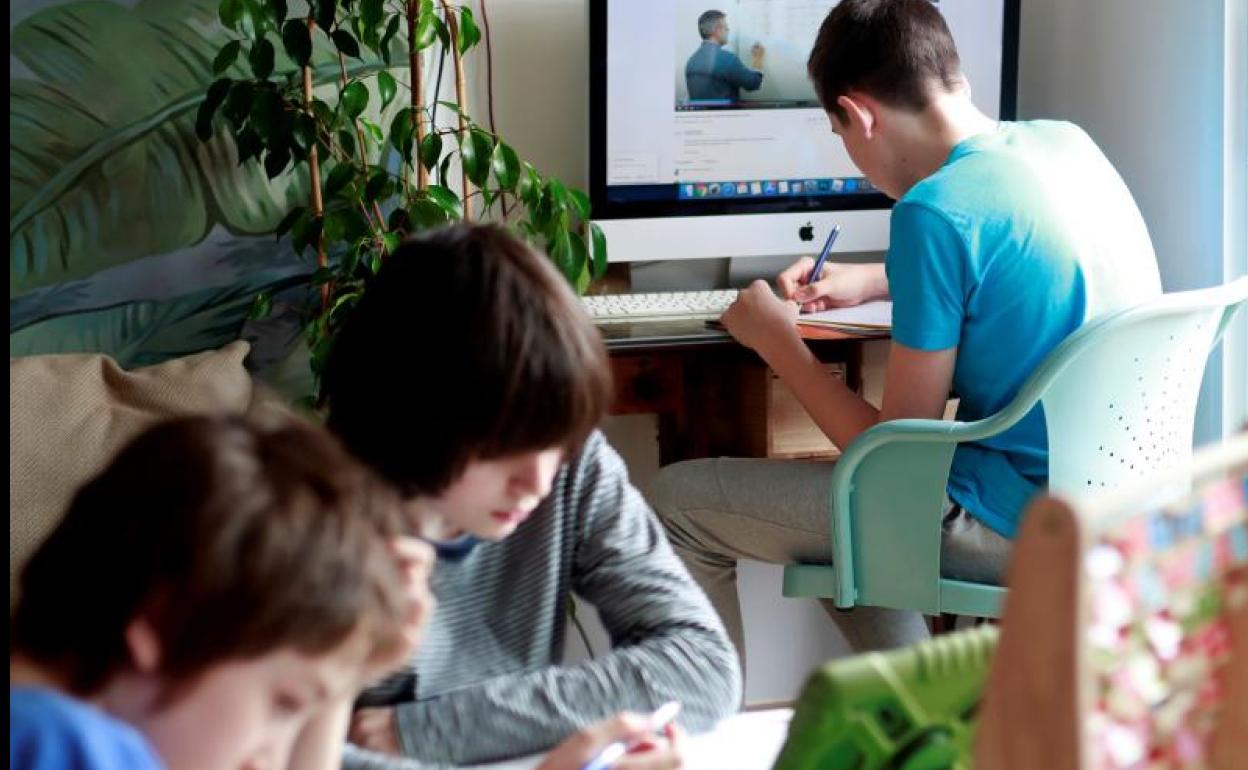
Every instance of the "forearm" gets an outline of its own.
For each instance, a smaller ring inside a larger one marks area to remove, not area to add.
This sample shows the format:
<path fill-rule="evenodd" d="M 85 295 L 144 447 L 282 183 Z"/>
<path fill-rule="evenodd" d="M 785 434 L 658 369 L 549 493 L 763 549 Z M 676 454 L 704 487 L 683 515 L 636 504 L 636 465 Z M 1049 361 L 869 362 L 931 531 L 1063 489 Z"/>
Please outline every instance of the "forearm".
<path fill-rule="evenodd" d="M 868 269 L 865 271 L 867 290 L 865 301 L 876 300 L 886 300 L 890 298 L 889 286 L 884 263 L 870 263 L 863 266 Z"/>
<path fill-rule="evenodd" d="M 287 766 L 288 770 L 338 770 L 342 763 L 343 746 L 351 711 L 351 701 L 345 698 L 340 701 L 329 705 L 322 713 L 307 723 L 296 738 Z"/>
<path fill-rule="evenodd" d="M 648 639 L 640 644 L 622 647 L 591 661 L 496 678 L 476 686 L 461 688 L 431 700 L 402 704 L 397 711 L 399 735 L 404 754 L 428 761 L 471 764 L 546 751 L 580 728 L 624 710 L 648 712 L 669 699 L 683 702 L 682 724 L 691 731 L 706 730 L 723 716 L 720 700 L 734 704 L 739 694 L 735 677 L 725 677 L 725 670 L 735 670 L 731 647 L 723 645 L 722 655 L 708 655 L 704 650 L 708 644 L 715 650 L 714 638 L 687 633 L 680 637 Z"/>
<path fill-rule="evenodd" d="M 794 331 L 791 336 L 784 336 L 767 349 L 760 352 L 764 359 L 793 393 L 816 424 L 833 443 L 842 450 L 859 435 L 879 421 L 879 410 L 845 385 L 843 381 L 830 373 L 814 355 L 799 336 Z"/>

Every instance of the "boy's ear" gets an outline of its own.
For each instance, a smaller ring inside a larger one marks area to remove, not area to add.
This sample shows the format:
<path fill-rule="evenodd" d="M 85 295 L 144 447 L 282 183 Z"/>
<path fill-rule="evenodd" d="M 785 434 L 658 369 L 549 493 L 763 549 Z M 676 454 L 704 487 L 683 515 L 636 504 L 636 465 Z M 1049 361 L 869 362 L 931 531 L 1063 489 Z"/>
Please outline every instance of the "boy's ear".
<path fill-rule="evenodd" d="M 837 104 L 844 110 L 848 117 L 847 130 L 860 132 L 868 139 L 873 138 L 877 124 L 877 116 L 870 100 L 857 94 L 852 95 L 844 94 L 837 98 Z"/>
<path fill-rule="evenodd" d="M 162 654 L 161 643 L 155 629 L 147 619 L 141 616 L 130 621 L 125 630 L 126 645 L 130 655 L 132 665 L 139 673 L 150 674 L 156 672 L 160 668 Z"/>

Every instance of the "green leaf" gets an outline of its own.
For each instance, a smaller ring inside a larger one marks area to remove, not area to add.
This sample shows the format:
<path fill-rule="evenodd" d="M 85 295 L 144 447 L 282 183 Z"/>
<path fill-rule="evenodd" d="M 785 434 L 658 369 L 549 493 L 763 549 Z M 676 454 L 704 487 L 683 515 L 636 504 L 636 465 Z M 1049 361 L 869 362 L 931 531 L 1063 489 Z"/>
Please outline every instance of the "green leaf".
<path fill-rule="evenodd" d="M 579 275 L 581 265 L 577 265 L 569 233 L 565 230 L 559 230 L 556 234 L 549 247 L 549 253 L 556 266 L 570 283 L 575 283 L 578 273 Z"/>
<path fill-rule="evenodd" d="M 301 253 L 310 245 L 315 246 L 319 241 L 323 226 L 323 217 L 302 217 L 295 222 L 291 230 L 291 236 L 292 246 L 297 253 Z"/>
<path fill-rule="evenodd" d="M 438 226 L 445 223 L 448 219 L 446 211 L 434 201 L 427 198 L 417 198 L 409 205 L 408 216 L 413 226 L 417 229 L 424 229 Z"/>
<path fill-rule="evenodd" d="M 356 142 L 354 134 L 350 130 L 343 129 L 338 132 L 337 137 L 339 145 L 348 158 L 354 158 L 356 153 Z"/>
<path fill-rule="evenodd" d="M 397 84 L 394 78 L 389 72 L 383 70 L 379 72 L 377 77 L 379 94 L 381 98 L 382 107 L 388 106 L 395 96 L 397 92 Z"/>
<path fill-rule="evenodd" d="M 383 17 L 383 0 L 361 0 L 359 11 L 359 15 L 362 22 L 367 28 L 373 28 L 380 24 Z"/>
<path fill-rule="evenodd" d="M 244 9 L 243 0 L 221 0 L 219 7 L 219 17 L 222 24 L 227 28 L 236 31 L 243 14 Z"/>
<path fill-rule="evenodd" d="M 430 185 L 424 192 L 430 200 L 437 204 L 450 219 L 459 220 L 462 216 L 462 210 L 460 201 L 457 195 L 448 188 L 442 185 Z"/>
<path fill-rule="evenodd" d="M 368 104 L 369 94 L 366 85 L 359 81 L 353 81 L 342 91 L 341 104 L 348 118 L 354 119 L 364 112 Z"/>
<path fill-rule="evenodd" d="M 416 46 L 417 50 L 422 50 L 430 46 L 437 35 L 437 29 L 436 24 L 441 23 L 430 6 L 428 11 L 422 6 L 418 19 L 416 30 Z"/>
<path fill-rule="evenodd" d="M 477 26 L 471 9 L 467 5 L 461 6 L 461 13 L 459 33 L 459 51 L 461 55 L 465 53 L 480 41 L 481 37 L 481 32 Z"/>
<path fill-rule="evenodd" d="M 214 74 L 222 74 L 235 63 L 241 50 L 241 43 L 236 40 L 230 42 L 224 47 L 221 50 L 215 58 L 213 64 L 213 70 Z"/>
<path fill-rule="evenodd" d="M 249 59 L 253 73 L 258 80 L 266 80 L 272 73 L 274 68 L 275 52 L 272 43 L 267 39 L 260 39 L 251 48 Z"/>
<path fill-rule="evenodd" d="M 303 207 L 294 207 L 279 223 L 275 231 L 276 239 L 279 239 L 288 232 L 297 220 L 306 215 L 307 208 Z"/>
<path fill-rule="evenodd" d="M 568 232 L 568 241 L 570 246 L 573 272 L 570 276 L 570 281 L 576 287 L 581 277 L 585 272 L 589 259 L 588 253 L 585 242 L 580 234 L 575 232 Z"/>
<path fill-rule="evenodd" d="M 376 124 L 364 118 L 360 118 L 359 122 L 362 126 L 373 139 L 380 143 L 384 141 L 384 134 L 381 128 Z"/>
<path fill-rule="evenodd" d="M 245 81 L 235 81 L 232 85 L 223 107 L 223 113 L 235 128 L 239 129 L 250 114 L 253 96 L 255 89 L 252 83 Z"/>
<path fill-rule="evenodd" d="M 478 186 L 483 185 L 488 178 L 490 170 L 490 160 L 493 150 L 493 138 L 484 131 L 475 128 L 469 131 L 468 136 L 460 143 L 460 150 L 464 168 L 470 180 Z"/>
<path fill-rule="evenodd" d="M 281 34 L 285 51 L 297 65 L 304 66 L 310 61 L 312 53 L 312 43 L 310 33 L 306 21 L 293 19 L 288 21 L 283 25 Z"/>
<path fill-rule="evenodd" d="M 270 150 L 266 155 L 264 165 L 267 176 L 271 179 L 279 175 L 286 167 L 289 163 L 291 158 L 290 150 L 283 145 Z"/>
<path fill-rule="evenodd" d="M 590 227 L 592 247 L 592 274 L 594 279 L 600 279 L 605 275 L 608 264 L 608 253 L 606 236 L 598 224 L 591 222 Z"/>
<path fill-rule="evenodd" d="M 449 166 L 455 154 L 453 151 L 449 153 L 445 154 L 439 167 L 438 178 L 443 185 L 447 184 L 449 173 Z"/>
<path fill-rule="evenodd" d="M 267 0 L 266 4 L 276 28 L 280 28 L 286 19 L 288 13 L 288 9 L 286 0 Z"/>
<path fill-rule="evenodd" d="M 435 131 L 430 131 L 424 138 L 419 149 L 420 161 L 428 171 L 432 171 L 437 164 L 442 152 L 443 147 L 443 143 L 441 135 Z"/>
<path fill-rule="evenodd" d="M 451 45 L 451 37 L 449 28 L 442 18 L 435 16 L 433 21 L 435 28 L 435 32 L 438 39 L 444 49 L 449 49 Z"/>
<path fill-rule="evenodd" d="M 333 41 L 338 50 L 348 57 L 360 58 L 360 48 L 355 38 L 348 31 L 341 29 L 336 29 L 331 36 Z"/>
<path fill-rule="evenodd" d="M 384 247 L 387 254 L 392 254 L 400 247 L 400 238 L 397 233 L 387 232 L 382 237 Z"/>
<path fill-rule="evenodd" d="M 542 190 L 542 180 L 531 164 L 526 162 L 522 164 L 523 168 L 518 184 L 518 194 L 528 207 L 532 207 L 536 205 Z"/>
<path fill-rule="evenodd" d="M 325 194 L 326 198 L 331 198 L 335 196 L 349 185 L 355 178 L 357 171 L 355 166 L 346 162 L 339 162 L 329 174 L 325 184 Z"/>
<path fill-rule="evenodd" d="M 261 293 L 256 296 L 248 313 L 246 318 L 253 321 L 266 319 L 271 313 L 272 309 L 272 296 L 267 293 Z"/>
<path fill-rule="evenodd" d="M 316 125 L 314 119 L 305 113 L 300 112 L 295 115 L 291 135 L 295 142 L 305 154 L 315 146 L 317 135 Z"/>
<path fill-rule="evenodd" d="M 316 4 L 316 23 L 319 28 L 328 32 L 334 24 L 336 16 L 336 7 L 335 0 L 315 0 Z"/>
<path fill-rule="evenodd" d="M 212 119 L 217 109 L 229 92 L 232 82 L 229 78 L 220 78 L 210 86 L 205 97 L 198 110 L 196 120 L 196 132 L 199 139 L 203 142 L 208 142 L 213 136 Z"/>
<path fill-rule="evenodd" d="M 262 89 L 252 99 L 249 117 L 251 127 L 265 140 L 269 141 L 283 127 L 283 102 L 276 92 L 270 89 Z"/>
<path fill-rule="evenodd" d="M 438 100 L 437 104 L 451 111 L 456 114 L 464 114 L 466 118 L 468 116 L 462 112 L 460 105 L 454 102 L 443 100 Z"/>
<path fill-rule="evenodd" d="M 396 149 L 405 163 L 410 163 L 415 128 L 412 122 L 412 108 L 405 108 L 395 115 L 390 128 L 390 142 Z"/>
<path fill-rule="evenodd" d="M 509 191 L 514 190 L 520 177 L 521 167 L 519 158 L 513 149 L 500 140 L 495 147 L 492 160 L 492 165 L 495 177 L 501 187 Z"/>
<path fill-rule="evenodd" d="M 265 147 L 264 141 L 257 132 L 250 127 L 246 127 L 235 136 L 239 166 L 251 160 L 258 158 Z"/>
<path fill-rule="evenodd" d="M 583 221 L 589 219 L 591 211 L 591 206 L 589 198 L 584 192 L 574 188 L 567 190 L 567 194 L 578 217 Z"/>
<path fill-rule="evenodd" d="M 385 63 L 389 66 L 391 59 L 391 43 L 399 29 L 401 16 L 395 15 L 391 19 L 381 40 L 379 47 Z"/>
<path fill-rule="evenodd" d="M 365 188 L 365 199 L 369 201 L 374 201 L 383 197 L 390 180 L 388 173 L 382 169 L 378 169 L 371 174 Z"/>

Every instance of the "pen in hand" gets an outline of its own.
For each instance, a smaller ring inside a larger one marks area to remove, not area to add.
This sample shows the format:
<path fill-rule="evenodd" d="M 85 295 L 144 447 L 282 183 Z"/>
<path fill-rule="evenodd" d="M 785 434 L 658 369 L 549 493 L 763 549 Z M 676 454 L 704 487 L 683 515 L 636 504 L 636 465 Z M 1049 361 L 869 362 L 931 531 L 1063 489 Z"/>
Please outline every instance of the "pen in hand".
<path fill-rule="evenodd" d="M 596 756 L 583 766 L 582 770 L 607 770 L 627 753 L 631 747 L 623 742 L 618 741 L 608 745 Z M 681 703 L 673 701 L 664 704 L 652 713 L 649 720 L 651 730 L 657 732 L 667 727 L 674 719 L 681 709 Z"/>
<path fill-rule="evenodd" d="M 830 253 L 832 248 L 838 237 L 841 229 L 839 225 L 834 225 L 831 230 L 827 239 L 805 283 L 808 285 L 820 279 L 822 269 Z M 798 301 L 799 311 L 802 304 Z"/>

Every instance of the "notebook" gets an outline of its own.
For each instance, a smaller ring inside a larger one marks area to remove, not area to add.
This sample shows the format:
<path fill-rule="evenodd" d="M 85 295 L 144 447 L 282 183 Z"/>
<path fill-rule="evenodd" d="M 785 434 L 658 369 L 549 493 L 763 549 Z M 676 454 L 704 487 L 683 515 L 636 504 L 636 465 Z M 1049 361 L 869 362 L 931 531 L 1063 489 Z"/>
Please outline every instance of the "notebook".
<path fill-rule="evenodd" d="M 800 315 L 796 321 L 799 325 L 820 327 L 852 332 L 871 331 L 885 331 L 892 328 L 892 301 L 872 301 L 861 305 Z"/>

